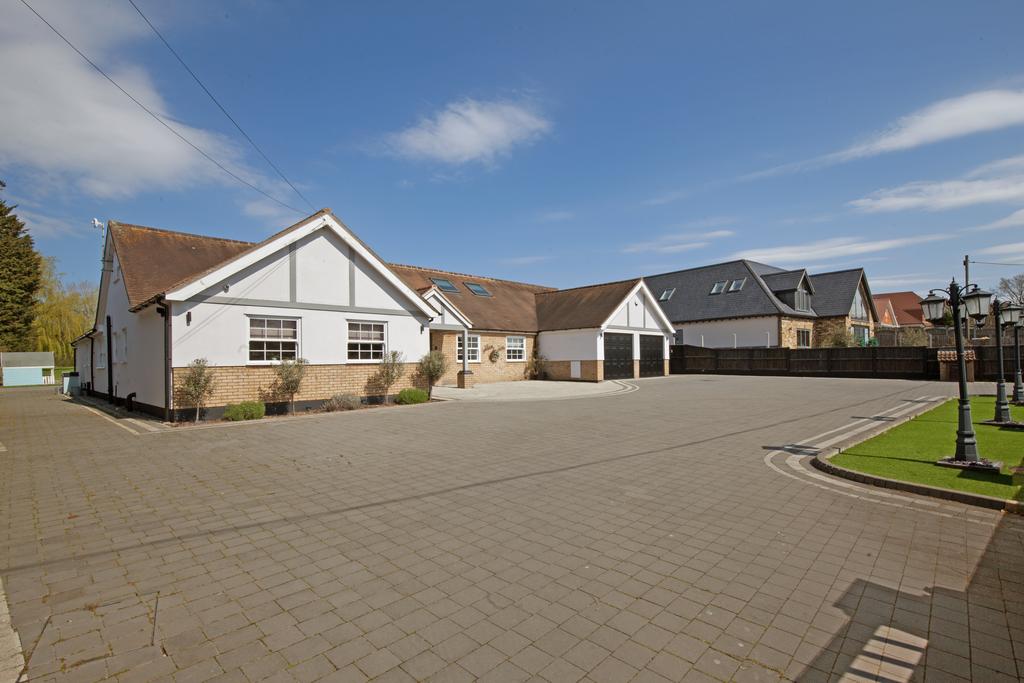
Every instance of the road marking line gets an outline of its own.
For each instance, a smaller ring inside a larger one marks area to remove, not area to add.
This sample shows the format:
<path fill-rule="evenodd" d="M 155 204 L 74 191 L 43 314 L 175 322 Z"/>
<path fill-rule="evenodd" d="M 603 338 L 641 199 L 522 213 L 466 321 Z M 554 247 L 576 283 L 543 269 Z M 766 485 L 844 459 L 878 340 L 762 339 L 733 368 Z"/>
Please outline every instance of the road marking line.
<path fill-rule="evenodd" d="M 5 452 L 7 452 L 7 449 L 5 445 L 1 442 L 0 443 L 0 453 Z"/>

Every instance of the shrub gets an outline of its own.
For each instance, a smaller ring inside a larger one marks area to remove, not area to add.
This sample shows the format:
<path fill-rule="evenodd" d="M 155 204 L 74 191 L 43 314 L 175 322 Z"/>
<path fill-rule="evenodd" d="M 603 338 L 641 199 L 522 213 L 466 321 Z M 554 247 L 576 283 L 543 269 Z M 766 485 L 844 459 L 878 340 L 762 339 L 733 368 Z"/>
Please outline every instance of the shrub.
<path fill-rule="evenodd" d="M 421 389 L 415 388 L 407 388 L 400 391 L 396 399 L 396 403 L 401 404 L 417 404 L 426 402 L 429 400 L 429 396 L 427 392 Z"/>
<path fill-rule="evenodd" d="M 322 407 L 327 412 L 332 412 L 352 410 L 358 409 L 362 407 L 362 401 L 360 397 L 349 394 L 337 394 L 326 400 L 325 400 Z"/>
<path fill-rule="evenodd" d="M 229 405 L 225 408 L 223 419 L 230 421 L 240 421 L 260 419 L 264 417 L 265 413 L 265 404 L 260 401 L 243 401 L 242 403 Z"/>
<path fill-rule="evenodd" d="M 371 384 L 377 387 L 383 395 L 385 404 L 389 402 L 389 392 L 391 388 L 405 374 L 404 355 L 400 352 L 396 351 L 392 351 L 385 354 L 379 362 L 377 371 L 371 379 Z"/>
<path fill-rule="evenodd" d="M 198 358 L 189 363 L 188 367 L 179 390 L 180 395 L 186 403 L 195 406 L 195 423 L 199 420 L 201 409 L 214 390 L 214 379 L 213 374 L 205 358 Z"/>
<path fill-rule="evenodd" d="M 299 390 L 305 375 L 308 363 L 306 359 L 300 358 L 296 360 L 283 360 L 273 368 L 276 376 L 272 391 L 276 395 L 287 399 L 289 404 L 289 412 L 294 415 L 294 397 Z"/>
<path fill-rule="evenodd" d="M 428 397 L 432 394 L 432 390 L 435 383 L 447 372 L 449 365 L 448 358 L 440 351 L 432 351 L 421 358 L 418 365 L 418 369 L 421 376 L 426 380 L 428 387 Z"/>

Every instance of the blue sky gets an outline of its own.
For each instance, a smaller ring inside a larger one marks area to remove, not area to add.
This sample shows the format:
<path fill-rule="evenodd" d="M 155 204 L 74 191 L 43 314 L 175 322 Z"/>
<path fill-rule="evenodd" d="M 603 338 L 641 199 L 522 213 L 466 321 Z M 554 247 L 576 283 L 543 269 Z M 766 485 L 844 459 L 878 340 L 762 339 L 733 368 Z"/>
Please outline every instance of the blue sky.
<path fill-rule="evenodd" d="M 936 287 L 960 272 L 963 253 L 983 261 L 1024 262 L 1024 5 L 1018 2 L 704 3 L 498 3 L 136 2 L 238 121 L 314 205 L 310 208 L 260 159 L 169 53 L 126 0 L 27 1 L 130 92 L 235 173 L 307 214 L 328 205 L 382 256 L 394 261 L 565 287 L 684 268 L 746 255 L 774 264 L 822 271 L 864 265 L 875 291 Z M 95 72 L 17 0 L 0 0 L 0 175 L 44 253 L 56 256 L 69 279 L 96 279 L 100 245 L 92 217 L 250 240 L 261 239 L 302 217 L 238 184 L 162 128 Z M 973 272 L 984 286 L 1023 268 L 978 265 Z"/>

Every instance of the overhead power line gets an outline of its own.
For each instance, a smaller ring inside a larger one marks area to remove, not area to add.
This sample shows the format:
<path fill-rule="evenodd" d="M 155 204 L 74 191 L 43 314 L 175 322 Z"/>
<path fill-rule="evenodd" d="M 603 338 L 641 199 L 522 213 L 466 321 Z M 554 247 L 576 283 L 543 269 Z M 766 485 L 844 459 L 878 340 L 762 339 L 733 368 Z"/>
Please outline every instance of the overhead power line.
<path fill-rule="evenodd" d="M 968 261 L 973 264 L 992 265 L 1001 266 L 1024 267 L 1024 263 L 1016 263 L 996 262 L 978 261 L 971 259 L 973 260 Z"/>
<path fill-rule="evenodd" d="M 101 68 L 80 50 L 25 0 L 20 0 L 23 4 L 85 61 L 121 92 L 165 128 L 232 178 L 283 207 L 302 215 L 306 215 L 306 211 L 291 206 L 237 175 L 169 124 L 160 116 L 151 110 L 127 91 Z"/>
<path fill-rule="evenodd" d="M 128 1 L 154 33 L 174 56 L 182 66 L 239 132 L 288 186 L 312 209 L 314 206 L 296 187 L 253 140 L 200 79 L 136 4 L 134 0 Z"/>

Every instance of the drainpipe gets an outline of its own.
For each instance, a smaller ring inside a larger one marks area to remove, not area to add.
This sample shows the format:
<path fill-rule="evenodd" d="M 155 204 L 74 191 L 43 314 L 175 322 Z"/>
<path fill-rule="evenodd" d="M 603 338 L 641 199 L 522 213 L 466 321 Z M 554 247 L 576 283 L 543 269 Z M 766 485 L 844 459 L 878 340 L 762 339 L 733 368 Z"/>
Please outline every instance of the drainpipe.
<path fill-rule="evenodd" d="M 160 302 L 157 308 L 158 313 L 164 320 L 163 348 L 164 380 L 164 422 L 171 422 L 172 398 L 171 341 L 171 324 L 170 305 L 166 300 L 161 297 Z"/>
<path fill-rule="evenodd" d="M 106 316 L 106 336 L 105 340 L 106 348 L 106 357 L 107 379 L 108 388 L 107 395 L 108 401 L 113 403 L 115 398 L 114 394 L 113 375 L 112 341 L 111 336 L 112 325 L 110 316 Z"/>
<path fill-rule="evenodd" d="M 94 328 L 93 333 L 89 338 L 90 344 L 90 360 L 89 367 L 90 371 L 89 390 L 91 393 L 94 389 L 94 376 L 95 354 L 94 343 L 95 341 L 94 336 L 95 330 Z"/>

